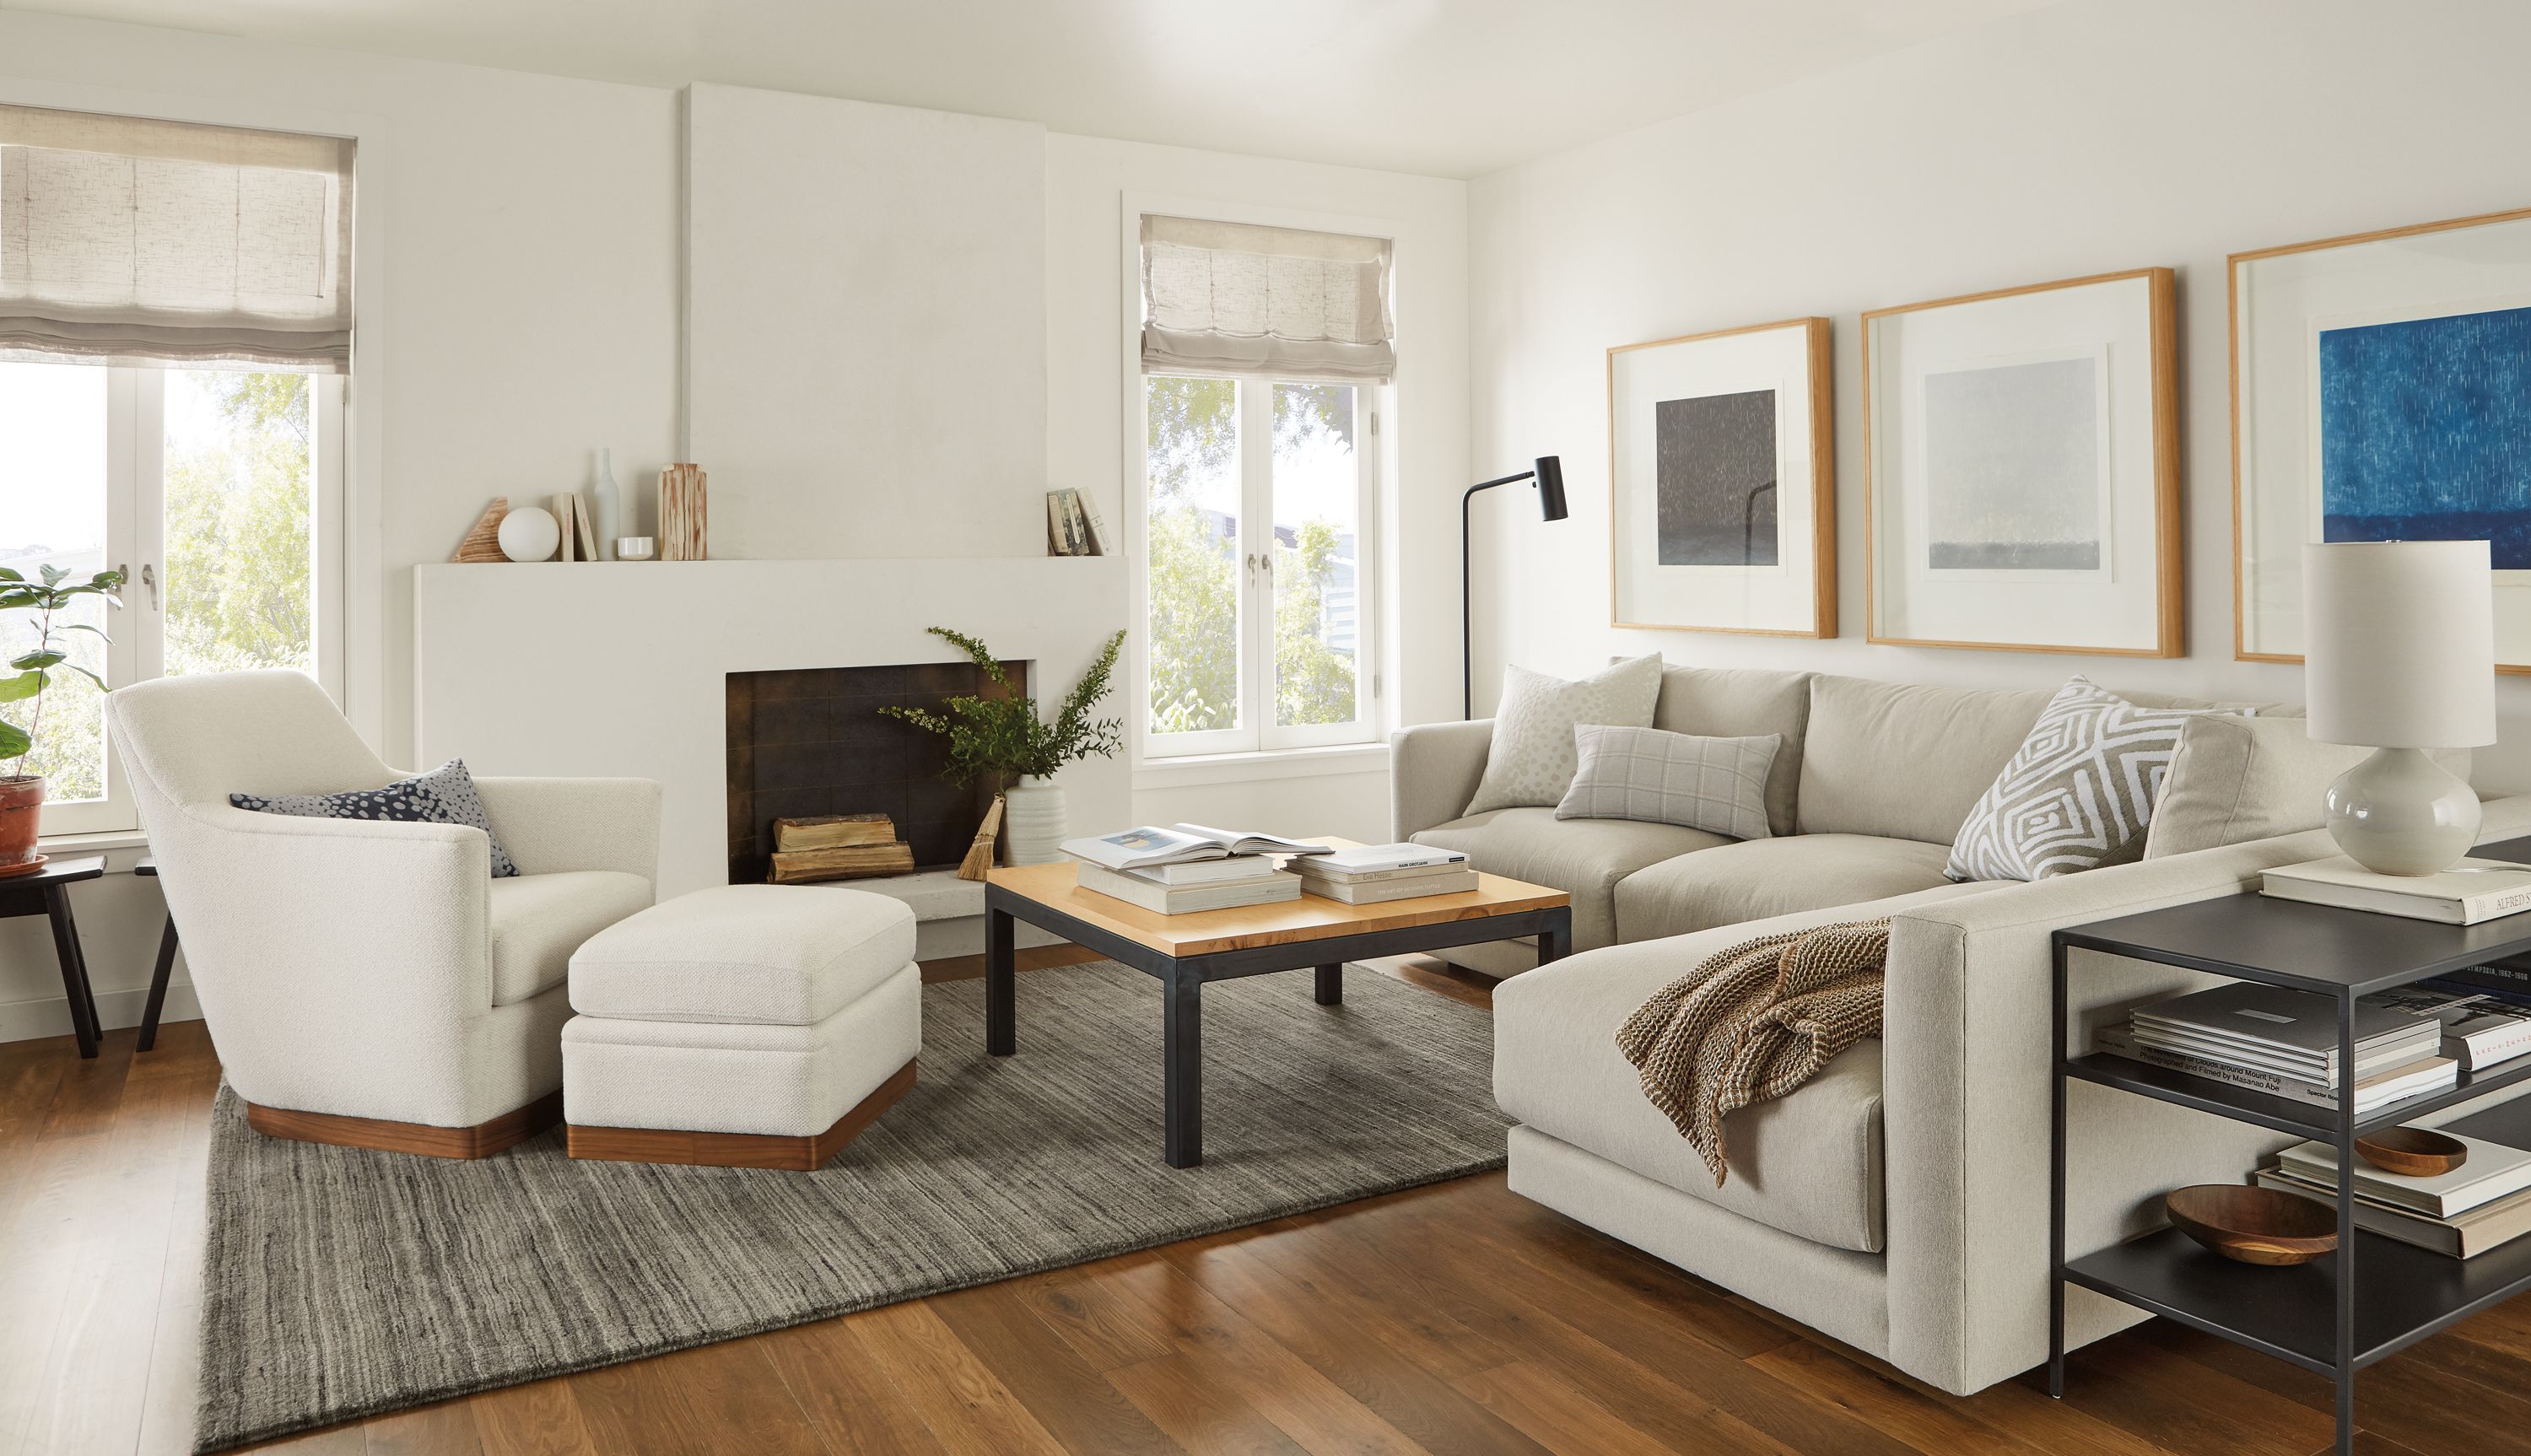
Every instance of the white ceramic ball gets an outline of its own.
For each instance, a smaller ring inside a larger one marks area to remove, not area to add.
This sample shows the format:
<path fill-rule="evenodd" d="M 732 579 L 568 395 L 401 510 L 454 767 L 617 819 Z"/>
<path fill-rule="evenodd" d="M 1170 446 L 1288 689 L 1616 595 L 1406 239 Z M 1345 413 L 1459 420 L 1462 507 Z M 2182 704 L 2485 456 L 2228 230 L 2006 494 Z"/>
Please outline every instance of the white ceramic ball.
<path fill-rule="evenodd" d="M 532 506 L 513 509 L 505 514 L 497 530 L 497 540 L 504 554 L 515 562 L 541 562 L 553 557 L 560 543 L 560 528 L 554 516 L 546 509 Z"/>

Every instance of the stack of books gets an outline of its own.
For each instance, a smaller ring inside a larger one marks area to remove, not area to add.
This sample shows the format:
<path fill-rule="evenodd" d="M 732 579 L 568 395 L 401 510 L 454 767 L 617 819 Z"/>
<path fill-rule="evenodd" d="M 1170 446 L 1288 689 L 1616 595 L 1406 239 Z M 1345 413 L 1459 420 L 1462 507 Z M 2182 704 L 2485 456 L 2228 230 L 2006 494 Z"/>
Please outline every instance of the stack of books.
<path fill-rule="evenodd" d="M 777 818 L 772 821 L 774 847 L 767 878 L 770 883 L 788 884 L 911 872 L 915 866 L 911 845 L 901 840 L 889 814 L 870 812 L 794 818 Z"/>
<path fill-rule="evenodd" d="M 1292 862 L 1306 893 L 1348 904 L 1362 905 L 1476 890 L 1479 878 L 1464 853 L 1405 843 L 1350 849 Z"/>
<path fill-rule="evenodd" d="M 2358 1159 L 2354 1172 L 2357 1227 L 2464 1260 L 2531 1231 L 2531 1152 L 2443 1130 L 2468 1147 L 2468 1154 L 2458 1168 L 2430 1178 L 2391 1174 Z M 2260 1186 L 2334 1202 L 2337 1176 L 2336 1148 L 2328 1142 L 2310 1142 L 2282 1150 L 2277 1164 L 2254 1175 Z"/>
<path fill-rule="evenodd" d="M 1060 848 L 1075 860 L 1079 887 L 1160 914 L 1173 915 L 1297 900 L 1302 891 L 1301 877 L 1278 868 L 1275 856 L 1319 856 L 1330 853 L 1330 847 L 1258 833 L 1181 824 L 1165 827 L 1142 826 L 1115 834 L 1066 841 Z"/>
<path fill-rule="evenodd" d="M 2416 1016 L 2435 1018 L 2442 1030 L 2440 1054 L 2452 1060 L 2463 1070 L 2476 1072 L 2531 1051 L 2531 1006 L 2504 994 L 2481 989 L 2467 971 L 2446 978 L 2364 996 L 2363 1003 Z"/>
<path fill-rule="evenodd" d="M 2367 869 L 2346 856 L 2266 869 L 2261 880 L 2264 895 L 2448 924 L 2471 924 L 2531 910 L 2531 865 L 2466 857 L 2442 873 L 2413 876 L 2381 874 Z"/>
<path fill-rule="evenodd" d="M 2339 1106 L 2335 1004 L 2330 997 L 2248 982 L 2233 982 L 2135 1009 L 2127 1026 L 2103 1029 L 2097 1049 L 2230 1085 L 2331 1108 Z M 2440 1052 L 2445 1028 L 2434 1019 L 2360 1001 L 2356 1009 L 2355 1111 L 2359 1114 L 2456 1084 L 2459 1065 Z"/>

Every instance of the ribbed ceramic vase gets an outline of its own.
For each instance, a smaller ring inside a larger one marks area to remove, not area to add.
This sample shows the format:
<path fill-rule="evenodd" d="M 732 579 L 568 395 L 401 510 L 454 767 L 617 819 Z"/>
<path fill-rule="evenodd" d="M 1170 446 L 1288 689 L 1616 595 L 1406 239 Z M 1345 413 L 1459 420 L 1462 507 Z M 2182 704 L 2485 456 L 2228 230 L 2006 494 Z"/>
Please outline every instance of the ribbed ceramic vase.
<path fill-rule="evenodd" d="M 1027 774 L 1005 793 L 1004 833 L 1005 863 L 1016 866 L 1048 863 L 1060 859 L 1059 844 L 1068 837 L 1066 805 L 1062 788 L 1050 779 Z"/>

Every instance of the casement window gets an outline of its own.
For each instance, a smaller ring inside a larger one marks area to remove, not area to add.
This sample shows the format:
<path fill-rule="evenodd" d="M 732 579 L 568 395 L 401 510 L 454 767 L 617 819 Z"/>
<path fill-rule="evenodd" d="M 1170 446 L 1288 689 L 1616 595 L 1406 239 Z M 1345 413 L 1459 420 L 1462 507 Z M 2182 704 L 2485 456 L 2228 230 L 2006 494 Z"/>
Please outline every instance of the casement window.
<path fill-rule="evenodd" d="M 152 677 L 268 667 L 300 668 L 341 699 L 344 679 L 341 529 L 345 385 L 350 357 L 351 142 L 328 139 L 0 106 L 0 563 L 32 580 L 48 564 L 83 579 L 107 568 L 126 574 L 119 609 L 82 597 L 67 642 L 74 661 L 116 687 Z M 0 705 L 0 715 L 39 733 L 28 759 L 0 766 L 46 776 L 45 834 L 137 828 L 130 793 L 106 738 L 100 692 L 84 676 L 58 670 L 40 699 Z M 0 616 L 0 661 L 25 653 L 36 628 L 28 612 Z"/>
<path fill-rule="evenodd" d="M 1142 236 L 1144 442 L 1138 479 L 1128 479 L 1128 509 L 1139 501 L 1138 562 L 1140 728 L 1143 756 L 1152 758 L 1369 742 L 1378 736 L 1372 528 L 1378 518 L 1378 424 L 1393 361 L 1387 307 L 1388 245 L 1385 240 L 1145 216 Z"/>

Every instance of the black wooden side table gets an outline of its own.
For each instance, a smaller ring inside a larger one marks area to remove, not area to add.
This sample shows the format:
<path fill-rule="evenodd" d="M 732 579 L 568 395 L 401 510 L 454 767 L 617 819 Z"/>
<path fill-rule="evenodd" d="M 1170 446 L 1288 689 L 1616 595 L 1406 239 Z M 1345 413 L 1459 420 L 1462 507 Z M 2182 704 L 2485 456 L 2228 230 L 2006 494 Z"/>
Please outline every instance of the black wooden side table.
<path fill-rule="evenodd" d="M 145 1052 L 152 1050 L 179 942 L 176 924 L 171 912 L 166 919 L 136 1044 L 136 1052 Z M 135 865 L 134 873 L 141 876 L 158 877 L 158 870 L 153 858 L 143 858 Z"/>
<path fill-rule="evenodd" d="M 2358 997 L 2531 950 L 2531 914 L 2463 926 L 2272 898 L 2251 892 L 2059 929 L 2053 933 L 2053 1035 L 2050 1394 L 2063 1395 L 2065 1284 L 2072 1283 L 2330 1377 L 2336 1384 L 2336 1452 L 2352 1452 L 2356 1372 L 2531 1286 L 2531 1236 L 2466 1259 L 2447 1258 L 2354 1226 L 2353 1139 L 2531 1079 L 2531 1056 L 2459 1076 L 2458 1085 L 2359 1114 L 2353 1110 L 2353 1078 L 2341 1078 L 2339 1106 L 2320 1107 L 2106 1053 L 2082 1054 L 2068 1047 L 2068 952 L 2077 949 L 2180 967 L 2329 997 L 2336 1004 L 2338 1066 L 2354 1066 L 2353 1010 Z M 2065 1253 L 2067 1080 L 2092 1083 L 2336 1147 L 2337 1251 L 2299 1266 L 2266 1268 L 2223 1260 L 2170 1227 L 2072 1260 Z M 2475 856 L 2531 864 L 2531 837 L 2476 848 Z"/>
<path fill-rule="evenodd" d="M 66 887 L 74 883 L 101 878 L 106 868 L 103 856 L 54 860 L 32 872 L 0 879 L 0 919 L 41 915 L 48 918 L 81 1057 L 91 1058 L 97 1056 L 101 1029 Z"/>

